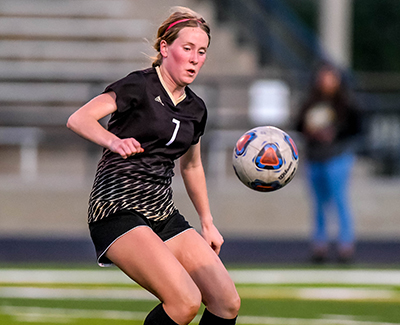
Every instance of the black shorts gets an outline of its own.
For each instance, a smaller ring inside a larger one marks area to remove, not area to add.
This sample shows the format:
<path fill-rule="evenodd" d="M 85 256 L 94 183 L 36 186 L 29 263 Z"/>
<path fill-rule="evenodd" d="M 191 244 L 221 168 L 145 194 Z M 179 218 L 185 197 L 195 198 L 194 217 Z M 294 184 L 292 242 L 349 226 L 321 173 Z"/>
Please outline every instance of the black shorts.
<path fill-rule="evenodd" d="M 101 220 L 89 224 L 90 234 L 96 250 L 97 261 L 100 266 L 108 266 L 113 264 L 108 258 L 104 256 L 108 248 L 119 238 L 134 228 L 141 226 L 146 226 L 151 228 L 164 242 L 187 230 L 192 228 L 182 215 L 181 215 L 177 209 L 172 215 L 161 221 L 155 221 L 148 219 L 139 213 L 131 210 L 122 210 Z"/>

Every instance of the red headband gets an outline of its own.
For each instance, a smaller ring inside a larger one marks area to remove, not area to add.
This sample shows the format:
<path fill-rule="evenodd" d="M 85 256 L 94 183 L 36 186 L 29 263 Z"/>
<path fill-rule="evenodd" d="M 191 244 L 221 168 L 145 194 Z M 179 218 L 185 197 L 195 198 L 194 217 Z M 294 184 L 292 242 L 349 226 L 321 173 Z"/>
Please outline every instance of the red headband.
<path fill-rule="evenodd" d="M 194 20 L 196 19 L 186 18 L 188 19 L 184 19 L 178 20 L 170 24 L 166 30 L 167 31 L 172 27 L 179 23 L 185 22 L 187 21 Z M 198 22 L 203 23 L 199 20 L 196 21 Z"/>

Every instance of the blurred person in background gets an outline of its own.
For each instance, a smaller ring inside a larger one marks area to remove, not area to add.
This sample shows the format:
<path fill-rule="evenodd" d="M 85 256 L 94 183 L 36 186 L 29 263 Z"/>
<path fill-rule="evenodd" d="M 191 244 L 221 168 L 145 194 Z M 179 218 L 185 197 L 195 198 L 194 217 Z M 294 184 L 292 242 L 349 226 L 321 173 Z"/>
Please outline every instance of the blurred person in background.
<path fill-rule="evenodd" d="M 314 225 L 312 239 L 312 262 L 324 262 L 328 259 L 329 249 L 328 213 L 330 208 L 334 208 L 338 218 L 338 232 L 336 241 L 337 249 L 337 257 L 339 262 L 350 262 L 355 252 L 355 235 L 353 215 L 350 207 L 349 188 L 349 182 L 355 160 L 355 141 L 360 131 L 360 122 L 357 110 L 349 95 L 349 90 L 344 81 L 341 72 L 330 63 L 321 64 L 312 80 L 309 94 L 300 109 L 296 127 L 303 137 L 306 157 L 306 174 L 309 181 L 313 201 Z"/>
<path fill-rule="evenodd" d="M 188 86 L 194 81 L 205 61 L 210 39 L 210 29 L 204 19 L 190 9 L 179 7 L 159 27 L 154 47 L 158 54 L 151 68 L 134 72 L 108 86 L 103 93 L 93 99 L 72 114 L 67 123 L 68 127 L 81 136 L 103 147 L 103 155 L 99 163 L 89 203 L 89 214 L 88 218 L 90 233 L 96 249 L 98 262 L 102 266 L 115 264 L 132 279 L 157 297 L 162 302 L 152 310 L 144 321 L 145 325 L 189 324 L 196 315 L 203 301 L 206 307 L 199 325 L 235 324 L 240 304 L 240 300 L 234 284 L 218 255 L 224 240 L 213 222 L 208 200 L 205 177 L 200 154 L 200 139 L 204 132 L 207 116 L 205 104 Z M 180 160 L 180 170 L 189 196 L 199 216 L 202 229 L 201 235 L 188 224 L 173 202 L 171 185 L 176 159 Z M 110 114 L 111 118 L 106 129 L 97 121 Z"/>

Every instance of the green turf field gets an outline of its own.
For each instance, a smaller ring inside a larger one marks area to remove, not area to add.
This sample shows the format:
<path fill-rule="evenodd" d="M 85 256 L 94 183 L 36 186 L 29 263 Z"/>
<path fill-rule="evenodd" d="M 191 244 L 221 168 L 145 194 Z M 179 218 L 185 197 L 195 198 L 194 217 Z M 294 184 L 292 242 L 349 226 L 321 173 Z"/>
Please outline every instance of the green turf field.
<path fill-rule="evenodd" d="M 274 268 L 256 269 L 229 269 L 242 298 L 242 307 L 237 324 L 322 325 L 379 325 L 400 324 L 400 270 L 392 269 L 293 269 Z M 108 269 L 26 268 L 5 268 L 0 268 L 0 325 L 31 324 L 105 324 L 109 325 L 120 324 L 141 325 L 148 311 L 158 303 L 152 296 L 133 283 L 128 278 L 115 268 Z M 199 323 L 197 317 L 192 324 Z"/>

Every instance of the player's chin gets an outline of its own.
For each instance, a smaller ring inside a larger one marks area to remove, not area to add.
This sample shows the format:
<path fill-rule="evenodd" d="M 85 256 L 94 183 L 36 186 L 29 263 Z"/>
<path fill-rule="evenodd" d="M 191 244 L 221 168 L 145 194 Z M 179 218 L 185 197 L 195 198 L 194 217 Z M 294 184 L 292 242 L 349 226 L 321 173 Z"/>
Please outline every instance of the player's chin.
<path fill-rule="evenodd" d="M 186 86 L 186 85 L 190 85 L 195 79 L 195 77 L 186 77 L 182 79 L 182 84 Z"/>
<path fill-rule="evenodd" d="M 188 72 L 182 79 L 182 81 L 186 83 L 186 84 L 190 84 L 191 83 L 195 80 L 198 74 L 198 71 L 193 71 L 195 72 Z"/>

